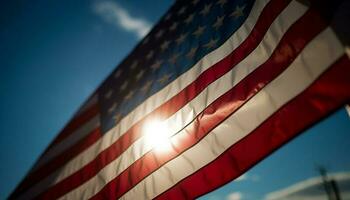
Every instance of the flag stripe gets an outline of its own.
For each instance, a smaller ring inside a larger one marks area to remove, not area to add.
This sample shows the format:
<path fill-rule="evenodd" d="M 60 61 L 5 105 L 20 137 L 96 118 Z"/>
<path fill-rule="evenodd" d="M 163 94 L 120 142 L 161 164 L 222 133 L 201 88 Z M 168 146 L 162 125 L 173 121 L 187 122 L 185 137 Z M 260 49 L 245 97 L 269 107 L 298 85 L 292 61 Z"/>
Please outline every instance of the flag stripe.
<path fill-rule="evenodd" d="M 63 164 L 67 163 L 68 159 L 67 153 L 71 152 L 75 149 L 80 149 L 82 153 L 82 151 L 87 148 L 93 144 L 93 140 L 89 139 L 87 143 L 81 140 L 92 138 L 96 141 L 101 137 L 96 137 L 96 133 L 90 136 L 90 134 L 94 132 L 99 126 L 99 114 L 84 124 L 78 129 L 64 140 L 54 146 L 48 151 L 44 155 L 42 159 L 38 161 L 38 163 L 32 171 L 26 178 L 21 185 L 17 188 L 17 192 L 25 191 L 29 187 L 41 180 L 47 176 L 55 170 L 60 168 Z M 62 157 L 66 157 L 66 159 L 62 159 Z M 83 147 L 79 145 L 84 144 Z M 74 156 L 69 158 L 73 158 L 75 155 Z"/>
<path fill-rule="evenodd" d="M 74 118 L 78 116 L 79 116 L 84 113 L 89 109 L 98 104 L 98 95 L 94 93 L 88 98 L 88 99 L 79 109 L 74 116 Z"/>
<path fill-rule="evenodd" d="M 226 118 L 234 112 L 255 94 L 261 90 L 268 82 L 272 80 L 286 69 L 308 42 L 314 38 L 326 25 L 321 23 L 320 25 L 318 15 L 311 11 L 309 11 L 295 24 L 287 32 L 270 58 L 264 64 L 248 75 L 245 79 L 241 81 L 229 91 L 216 100 L 201 113 L 200 113 L 195 120 L 182 131 L 172 138 L 172 142 L 174 146 L 175 151 L 163 153 L 155 151 L 151 151 L 133 164 L 111 182 L 103 188 L 100 194 L 95 197 L 100 200 L 105 195 L 110 195 L 112 190 L 116 192 L 116 198 L 118 198 L 147 176 L 170 160 L 176 157 L 186 150 L 190 148 L 197 143 L 208 134 L 208 132 L 218 125 Z M 308 32 L 304 35 L 302 40 L 296 33 L 304 30 L 306 24 L 308 27 Z M 118 191 L 113 189 L 118 187 Z M 231 81 L 234 82 L 233 76 Z"/>
<path fill-rule="evenodd" d="M 346 99 L 350 100 L 350 94 L 349 92 L 350 80 L 347 75 L 350 74 L 350 64 L 349 59 L 343 56 L 337 62 L 308 89 L 283 107 L 260 126 L 250 134 L 231 147 L 209 164 L 187 177 L 156 198 L 160 200 L 164 199 L 194 199 L 219 187 L 238 177 L 261 160 L 307 128 L 328 115 L 333 110 L 346 103 Z M 205 180 L 211 180 L 210 184 Z"/>
<path fill-rule="evenodd" d="M 22 191 L 26 189 L 31 186 L 33 186 L 29 184 L 32 182 L 34 183 L 41 180 L 40 185 L 43 185 L 48 186 L 52 184 L 59 175 L 61 172 L 61 168 L 58 166 L 62 166 L 70 160 L 82 152 L 97 141 L 99 139 L 103 136 L 99 127 L 97 127 L 92 131 L 84 138 L 83 138 L 75 145 L 71 148 L 70 148 L 65 152 L 57 156 L 49 162 L 45 164 L 42 168 L 30 175 L 27 179 L 26 185 L 23 185 L 18 191 Z M 38 190 L 39 193 L 42 190 Z"/>
<path fill-rule="evenodd" d="M 247 24 L 248 25 L 243 28 L 243 31 L 239 31 L 236 33 L 241 35 L 241 37 L 237 37 L 240 39 L 244 38 L 244 31 L 246 31 L 250 29 L 252 29 L 248 27 L 252 25 L 252 21 L 256 21 L 254 15 L 251 15 L 247 18 L 251 20 L 250 21 L 248 20 Z M 276 6 L 277 7 L 276 10 L 279 9 L 278 7 L 282 7 L 280 6 L 286 3 L 277 3 L 275 1 L 275 5 L 269 5 L 269 9 L 270 9 L 274 6 Z M 237 38 L 234 38 L 235 39 L 231 39 L 230 43 L 228 44 L 231 45 L 235 43 L 239 43 L 241 42 L 237 41 Z M 262 6 L 264 5 L 259 4 L 264 2 L 260 1 L 258 2 L 261 2 L 257 4 L 257 6 Z M 202 62 L 202 64 L 207 65 L 205 64 L 209 64 L 205 62 Z M 259 7 L 257 8 L 255 8 L 255 11 L 259 10 Z M 84 155 L 91 155 L 89 154 L 91 153 L 87 154 L 86 151 Z M 267 11 L 264 11 L 264 13 L 267 13 Z M 253 49 L 255 48 L 253 47 L 249 47 Z M 210 60 L 210 58 L 205 59 L 208 60 Z M 227 48 L 232 48 L 230 47 L 224 47 Z M 96 146 L 100 146 L 98 145 L 96 144 Z M 74 165 L 72 166 L 76 166 L 78 165 Z M 221 53 L 225 53 L 223 52 L 221 52 Z M 204 67 L 202 66 L 201 66 L 202 68 Z M 268 28 L 268 23 L 267 26 Z M 209 55 L 212 56 L 214 55 Z M 85 158 L 84 161 L 86 160 Z M 77 162 L 80 163 L 82 162 Z M 279 4 L 279 6 L 277 5 Z M 254 10 L 254 8 L 252 9 Z M 256 32 L 258 32 L 257 30 Z M 219 54 L 220 52 L 217 54 Z M 72 171 L 74 171 L 73 169 Z M 261 8 L 260 9 L 261 11 Z"/>
<path fill-rule="evenodd" d="M 92 106 L 88 108 L 81 114 L 73 118 L 57 137 L 50 146 L 52 147 L 59 143 L 72 134 L 76 130 L 82 126 L 84 124 L 97 115 L 99 111 L 99 107 L 98 104 L 93 104 Z"/>
<path fill-rule="evenodd" d="M 78 141 L 82 139 L 94 129 L 99 125 L 98 105 L 96 103 L 87 108 L 79 115 L 72 120 L 58 136 L 50 146 L 41 157 L 24 180 L 20 184 L 16 189 L 14 193 L 18 194 L 24 191 L 34 184 L 39 181 L 44 177 L 50 174 L 46 172 L 46 164 L 56 157 L 63 153 L 66 153 L 65 150 L 74 145 Z M 60 165 L 54 166 L 55 170 L 62 166 L 65 162 Z"/>
<path fill-rule="evenodd" d="M 47 152 L 45 153 L 43 157 L 38 163 L 37 168 L 41 168 L 39 167 L 45 168 L 44 164 L 45 164 L 51 160 L 58 155 L 62 153 L 69 148 L 74 145 L 83 138 L 87 136 L 90 132 L 100 126 L 100 116 L 96 115 L 88 121 L 87 121 L 74 131 L 73 131 L 71 135 L 68 136 L 63 140 L 58 143 L 54 146 Z"/>
<path fill-rule="evenodd" d="M 340 43 L 335 37 L 333 32 L 329 28 L 324 31 L 308 44 L 302 52 L 286 70 L 253 97 L 231 116 L 213 130 L 197 144 L 163 166 L 154 172 L 139 183 L 125 194 L 121 199 L 134 199 L 153 198 L 170 188 L 178 182 L 208 164 L 234 144 L 249 134 L 282 106 L 288 102 L 303 91 L 337 59 L 344 53 Z M 114 191 L 110 191 L 109 198 L 114 199 Z M 319 54 L 314 54 L 316 50 Z M 153 187 L 155 183 L 157 187 Z"/>
<path fill-rule="evenodd" d="M 63 153 L 56 157 L 48 163 L 45 166 L 42 170 L 41 173 L 46 174 L 52 173 L 53 171 L 57 169 L 57 166 L 61 166 L 68 161 L 77 155 L 82 152 L 92 144 L 102 137 L 101 129 L 98 127 L 92 131 L 84 138 L 83 138 L 75 145 L 67 151 Z"/>
<path fill-rule="evenodd" d="M 220 79 L 214 84 L 210 85 L 211 90 L 207 93 L 204 93 L 202 102 L 194 102 L 193 105 L 204 104 L 202 103 L 206 101 L 207 97 L 214 98 L 218 97 L 222 94 L 229 90 L 233 83 L 235 84 L 249 74 L 250 71 L 246 70 L 246 66 L 252 66 L 252 70 L 264 62 L 271 55 L 273 48 L 264 53 L 271 46 L 261 46 L 260 48 L 256 48 L 256 52 L 254 52 L 248 56 L 242 64 L 240 64 L 239 68 L 235 67 L 233 72 L 226 74 L 225 78 Z M 300 4 L 294 1 L 283 13 L 271 26 L 267 24 L 266 26 L 271 27 L 266 37 L 264 42 L 261 42 L 262 45 L 267 44 L 271 44 L 272 47 L 276 46 L 283 35 L 290 25 L 294 23 L 305 11 L 305 7 Z M 104 174 L 104 171 L 112 171 L 113 173 L 117 173 L 115 169 L 120 173 L 123 169 L 127 167 L 136 159 L 141 156 L 146 152 L 142 143 L 139 143 L 139 149 L 130 149 L 130 151 L 121 156 L 119 160 L 118 157 L 113 163 L 104 169 L 100 174 Z M 117 174 L 110 174 L 104 175 L 106 176 L 100 175 L 92 179 L 86 184 L 78 189 L 75 193 L 79 194 L 82 191 L 87 191 L 84 187 L 88 187 L 88 185 L 92 185 L 91 187 L 96 187 L 94 183 L 95 179 L 102 176 L 106 178 L 105 180 L 111 179 L 113 177 Z M 233 67 L 231 62 L 235 62 L 234 58 L 236 58 L 234 54 L 232 57 L 228 57 L 226 61 L 222 67 L 228 66 Z M 123 160 L 121 165 L 118 161 L 124 156 L 129 157 L 129 159 Z M 140 154 L 139 156 L 135 156 L 133 152 L 139 152 L 143 150 L 144 153 Z M 234 81 L 232 81 L 231 74 L 237 74 Z M 46 193 L 52 195 L 56 190 L 50 190 Z M 226 87 L 227 85 L 227 89 L 218 94 L 217 93 Z M 193 113 L 198 113 L 203 110 L 197 110 Z M 264 19 L 268 19 L 270 17 L 264 17 Z"/>

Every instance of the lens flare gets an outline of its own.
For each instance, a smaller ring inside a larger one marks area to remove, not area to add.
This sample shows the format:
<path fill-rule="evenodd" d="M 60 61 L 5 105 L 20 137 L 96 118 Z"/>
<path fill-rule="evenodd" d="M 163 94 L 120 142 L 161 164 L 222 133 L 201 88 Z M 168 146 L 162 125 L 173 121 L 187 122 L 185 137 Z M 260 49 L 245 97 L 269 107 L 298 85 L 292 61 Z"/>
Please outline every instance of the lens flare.
<path fill-rule="evenodd" d="M 153 120 L 146 123 L 146 124 L 144 128 L 145 134 L 145 143 L 150 146 L 154 149 L 158 151 L 166 151 L 171 149 L 170 132 L 169 128 L 166 123 L 163 122 L 159 120 Z"/>

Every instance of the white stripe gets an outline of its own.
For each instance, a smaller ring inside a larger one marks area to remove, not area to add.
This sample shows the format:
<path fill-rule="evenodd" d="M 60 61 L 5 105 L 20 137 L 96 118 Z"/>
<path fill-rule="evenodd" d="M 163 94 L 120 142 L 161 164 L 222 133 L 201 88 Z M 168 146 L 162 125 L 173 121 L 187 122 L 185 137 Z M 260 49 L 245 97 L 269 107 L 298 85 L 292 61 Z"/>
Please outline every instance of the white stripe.
<path fill-rule="evenodd" d="M 350 48 L 346 46 L 345 47 L 345 51 L 348 57 L 350 58 Z"/>
<path fill-rule="evenodd" d="M 52 147 L 49 151 L 45 153 L 41 159 L 38 162 L 35 168 L 37 169 L 52 159 L 56 156 L 60 154 L 75 144 L 90 133 L 100 125 L 99 115 L 97 115 L 94 117 L 79 128 L 66 138 L 57 144 Z"/>
<path fill-rule="evenodd" d="M 92 107 L 93 105 L 97 104 L 97 95 L 92 95 L 79 109 L 75 114 L 73 118 L 69 121 L 75 120 L 73 119 L 76 118 L 88 109 Z M 51 158 L 46 158 L 47 154 L 46 152 L 45 154 L 40 157 L 39 161 L 35 163 L 35 164 L 31 170 L 30 173 L 35 172 L 39 167 L 48 162 L 48 161 L 52 159 L 52 156 L 49 157 Z M 51 151 L 51 148 L 49 148 L 49 151 Z M 72 145 L 68 145 L 68 146 L 72 146 L 73 144 Z M 75 134 L 74 131 L 73 134 Z M 61 143 L 60 141 L 59 145 Z M 57 144 L 53 145 L 56 146 L 56 145 Z M 97 123 L 99 123 L 98 121 Z M 79 135 L 79 132 L 78 133 Z"/>
<path fill-rule="evenodd" d="M 345 53 L 341 45 L 330 28 L 328 28 L 317 36 L 301 53 L 288 69 L 286 70 L 251 99 L 240 109 L 225 121 L 197 144 L 150 175 L 125 194 L 121 199 L 151 199 L 165 191 L 183 179 L 211 162 L 231 146 L 247 135 L 262 123 L 282 106 L 303 91 L 314 81 L 337 59 Z"/>
<path fill-rule="evenodd" d="M 58 150 L 58 152 L 56 153 L 50 153 L 46 152 L 45 154 L 41 156 L 38 162 L 36 162 L 32 169 L 30 173 L 34 172 L 41 166 L 49 161 L 54 157 L 69 147 L 75 145 L 69 140 L 71 139 L 66 139 L 60 142 L 57 144 L 61 146 L 63 147 L 66 146 L 68 147 L 63 149 L 61 147 L 59 147 L 56 149 L 62 149 L 63 150 Z M 74 120 L 74 118 L 76 118 L 89 108 L 90 108 L 94 105 L 97 104 L 97 95 L 92 95 L 79 109 L 77 113 L 75 113 L 74 117 L 70 121 Z M 71 137 L 74 139 L 72 140 L 79 141 L 74 138 L 79 138 L 79 139 L 88 134 L 89 133 L 84 133 L 82 134 L 80 130 L 76 131 L 76 130 L 72 132 L 72 136 L 73 134 L 83 135 L 80 137 L 81 136 L 77 136 Z M 93 128 L 95 128 L 99 125 L 99 121 L 96 121 L 97 126 Z M 49 147 L 49 152 L 51 152 L 52 151 L 52 146 L 50 149 Z M 53 147 L 55 148 L 57 148 L 55 146 L 57 145 L 56 143 Z M 64 143 L 68 143 L 69 144 L 64 144 Z M 83 123 L 82 126 L 84 125 Z"/>
<path fill-rule="evenodd" d="M 180 91 L 191 82 L 196 79 L 199 75 L 215 63 L 228 55 L 232 51 L 232 47 L 237 47 L 247 38 L 255 24 L 262 10 L 269 0 L 262 0 L 260 1 L 256 1 L 249 16 L 240 29 L 233 34 L 221 47 L 206 56 L 191 69 L 158 93 L 148 99 L 131 113 L 122 120 L 121 123 L 104 135 L 104 137 L 98 141 L 85 151 L 72 160 L 57 172 L 49 176 L 22 195 L 24 198 L 32 197 L 38 194 L 49 185 L 52 185 L 57 183 L 75 172 L 95 158 L 99 153 L 108 147 L 119 138 L 119 135 L 132 126 L 137 121 L 160 105 L 161 100 L 166 101 Z M 134 118 L 138 113 L 138 117 Z M 56 180 L 53 183 L 52 180 Z"/>
<path fill-rule="evenodd" d="M 166 122 L 173 135 L 194 119 L 198 113 L 202 111 L 216 99 L 237 84 L 248 75 L 268 59 L 284 34 L 291 25 L 306 12 L 307 8 L 301 4 L 295 1 L 293 1 L 276 19 L 270 27 L 259 46 L 248 56 L 230 71 L 210 85 L 193 100 L 178 112 L 167 120 Z M 88 198 L 103 187 L 105 183 L 110 181 L 118 175 L 138 159 L 142 157 L 147 151 L 151 150 L 151 147 L 145 144 L 144 138 L 141 138 L 131 146 L 123 154 L 100 171 L 99 174 L 65 196 L 65 198 L 70 199 L 80 198 L 82 193 Z M 183 130 L 178 134 L 183 134 Z"/>

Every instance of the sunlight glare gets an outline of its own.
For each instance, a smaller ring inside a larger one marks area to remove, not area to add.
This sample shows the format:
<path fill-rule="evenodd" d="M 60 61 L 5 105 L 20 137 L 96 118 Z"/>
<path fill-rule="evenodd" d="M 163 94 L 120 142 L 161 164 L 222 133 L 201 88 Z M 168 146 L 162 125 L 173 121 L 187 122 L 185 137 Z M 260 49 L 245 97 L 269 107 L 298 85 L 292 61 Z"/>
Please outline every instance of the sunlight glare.
<path fill-rule="evenodd" d="M 144 128 L 145 134 L 145 139 L 146 145 L 148 145 L 158 151 L 165 151 L 170 150 L 171 147 L 170 134 L 169 128 L 166 123 L 162 122 L 159 120 L 154 120 L 147 122 Z"/>

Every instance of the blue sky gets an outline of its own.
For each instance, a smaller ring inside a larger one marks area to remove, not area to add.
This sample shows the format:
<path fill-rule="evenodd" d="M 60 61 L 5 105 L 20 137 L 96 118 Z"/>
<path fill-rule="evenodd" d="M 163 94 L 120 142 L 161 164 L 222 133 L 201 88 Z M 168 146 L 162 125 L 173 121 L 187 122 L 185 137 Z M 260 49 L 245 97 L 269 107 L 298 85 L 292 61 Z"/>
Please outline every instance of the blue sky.
<path fill-rule="evenodd" d="M 126 55 L 130 52 L 140 39 L 157 21 L 166 11 L 173 2 L 172 0 L 133 1 L 129 0 L 110 1 L 106 0 L 71 0 L 49 1 L 39 0 L 32 2 L 21 0 L 3 2 L 0 11 L 0 120 L 0 199 L 5 198 L 14 188 L 24 176 L 41 153 L 83 102 Z M 348 155 L 350 143 L 350 127 L 349 118 L 343 108 L 332 116 L 293 141 L 252 169 L 238 181 L 229 184 L 218 190 L 201 198 L 206 199 L 228 199 L 232 200 L 247 199 L 262 199 L 266 193 L 282 188 L 291 184 L 316 175 L 315 165 L 320 164 L 324 165 L 332 171 L 350 171 L 350 159 Z"/>

